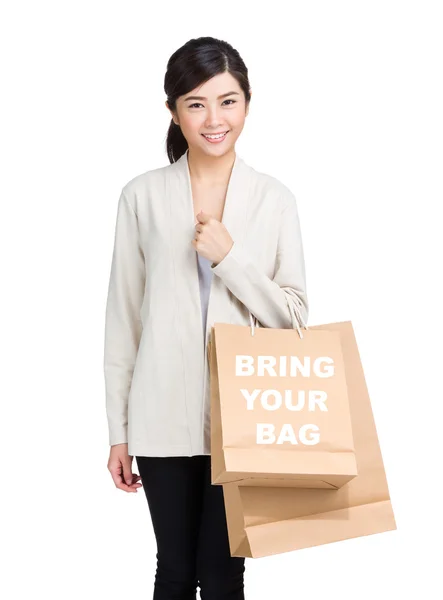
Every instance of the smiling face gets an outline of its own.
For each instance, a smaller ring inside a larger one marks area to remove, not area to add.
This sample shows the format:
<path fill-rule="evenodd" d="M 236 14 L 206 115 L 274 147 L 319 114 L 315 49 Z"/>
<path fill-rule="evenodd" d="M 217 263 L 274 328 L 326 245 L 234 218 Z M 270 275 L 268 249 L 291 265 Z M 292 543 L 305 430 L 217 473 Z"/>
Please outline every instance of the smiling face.
<path fill-rule="evenodd" d="M 246 105 L 244 93 L 236 79 L 230 73 L 226 72 L 214 77 L 195 89 L 177 99 L 176 112 L 170 112 L 174 121 L 179 126 L 192 152 L 203 153 L 209 156 L 219 156 L 232 150 L 244 126 L 249 107 Z M 213 135 L 223 133 L 219 139 L 211 139 L 203 134 Z"/>

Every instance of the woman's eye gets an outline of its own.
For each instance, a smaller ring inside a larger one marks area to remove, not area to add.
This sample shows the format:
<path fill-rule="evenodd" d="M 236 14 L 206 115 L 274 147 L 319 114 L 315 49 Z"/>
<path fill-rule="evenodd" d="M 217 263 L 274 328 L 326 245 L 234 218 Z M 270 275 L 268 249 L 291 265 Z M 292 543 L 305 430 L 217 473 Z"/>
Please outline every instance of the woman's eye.
<path fill-rule="evenodd" d="M 202 106 L 202 104 L 200 103 L 194 103 L 190 105 L 189 108 L 197 107 L 198 106 Z M 223 102 L 229 102 L 236 103 L 236 101 L 232 99 L 228 99 Z"/>

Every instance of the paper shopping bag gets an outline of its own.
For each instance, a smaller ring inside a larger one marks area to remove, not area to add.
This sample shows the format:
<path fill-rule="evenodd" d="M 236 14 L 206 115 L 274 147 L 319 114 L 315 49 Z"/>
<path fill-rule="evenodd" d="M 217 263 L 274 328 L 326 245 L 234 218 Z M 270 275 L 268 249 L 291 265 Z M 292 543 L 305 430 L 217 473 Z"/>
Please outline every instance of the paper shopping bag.
<path fill-rule="evenodd" d="M 357 466 L 354 447 L 344 364 L 339 331 L 308 329 L 302 336 L 294 329 L 255 328 L 253 336 L 250 327 L 236 324 L 216 323 L 212 326 L 208 349 L 210 368 L 212 484 L 234 482 L 242 486 L 268 486 L 338 489 L 357 475 Z"/>
<path fill-rule="evenodd" d="M 350 321 L 310 327 L 314 330 L 340 331 L 347 380 L 354 440 L 358 466 L 358 475 L 338 490 L 298 489 L 271 487 L 243 487 L 233 483 L 223 485 L 231 555 L 257 558 L 397 529 L 368 391 L 352 325 Z"/>

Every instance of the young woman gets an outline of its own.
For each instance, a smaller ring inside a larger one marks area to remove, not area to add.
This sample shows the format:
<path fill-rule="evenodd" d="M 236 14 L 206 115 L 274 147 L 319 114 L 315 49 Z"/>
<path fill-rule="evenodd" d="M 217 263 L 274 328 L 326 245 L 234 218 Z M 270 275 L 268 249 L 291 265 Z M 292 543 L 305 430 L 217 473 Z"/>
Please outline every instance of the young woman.
<path fill-rule="evenodd" d="M 119 200 L 106 312 L 104 371 L 110 448 L 108 468 L 118 489 L 134 493 L 143 484 L 150 511 L 158 549 L 154 600 L 194 599 L 199 585 L 202 600 L 244 599 L 244 557 L 231 557 L 222 486 L 211 483 L 209 371 L 207 345 L 212 322 L 224 322 L 248 325 L 253 317 L 263 327 L 288 328 L 307 323 L 308 311 L 303 250 L 296 201 L 291 191 L 274 177 L 254 170 L 235 152 L 235 144 L 244 127 L 251 97 L 247 69 L 238 52 L 225 42 L 209 37 L 190 40 L 169 58 L 165 79 L 166 105 L 172 116 L 165 147 L 171 164 L 137 175 L 123 187 Z M 135 455 L 140 475 L 132 474 L 132 460 Z"/>

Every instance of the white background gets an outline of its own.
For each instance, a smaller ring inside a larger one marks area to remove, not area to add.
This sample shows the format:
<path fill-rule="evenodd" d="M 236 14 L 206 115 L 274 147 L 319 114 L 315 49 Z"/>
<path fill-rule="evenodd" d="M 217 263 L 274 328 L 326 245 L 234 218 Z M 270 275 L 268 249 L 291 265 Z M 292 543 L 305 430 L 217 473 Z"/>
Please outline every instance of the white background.
<path fill-rule="evenodd" d="M 249 115 L 236 150 L 252 167 L 277 177 L 291 188 L 298 201 L 305 254 L 311 325 L 352 319 L 369 389 L 398 530 L 246 562 L 246 600 L 301 598 L 337 600 L 443 597 L 440 571 L 442 527 L 442 284 L 442 168 L 443 164 L 442 3 L 425 1 L 273 2 L 262 5 L 250 2 L 155 2 L 75 1 L 2 3 L 1 16 L 1 242 L 2 304 L 1 444 L 3 460 L 2 497 L 3 596 L 9 600 L 42 597 L 48 600 L 152 598 L 156 544 L 143 490 L 131 495 L 116 489 L 107 470 L 108 448 L 102 365 L 104 314 L 118 197 L 123 184 L 141 172 L 169 164 L 163 147 L 170 116 L 164 104 L 163 78 L 169 56 L 190 38 L 209 35 L 226 40 L 239 50 L 248 67 L 253 95 Z"/>

